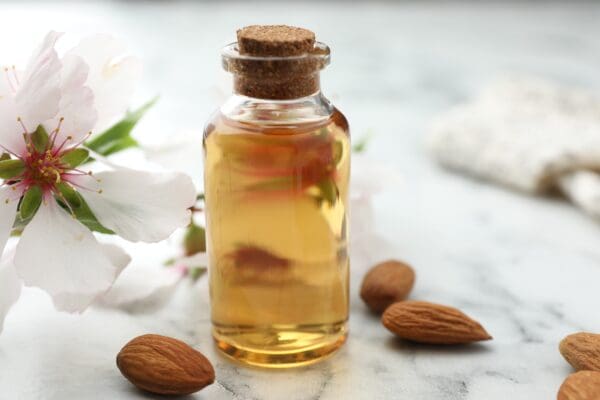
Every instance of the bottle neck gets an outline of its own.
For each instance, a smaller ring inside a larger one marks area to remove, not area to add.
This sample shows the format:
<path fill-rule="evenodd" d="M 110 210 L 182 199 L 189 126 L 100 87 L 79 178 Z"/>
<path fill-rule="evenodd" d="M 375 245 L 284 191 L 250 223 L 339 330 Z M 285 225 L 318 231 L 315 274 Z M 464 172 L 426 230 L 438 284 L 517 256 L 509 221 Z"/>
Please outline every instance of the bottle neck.
<path fill-rule="evenodd" d="M 244 74 L 242 73 L 234 74 L 234 92 L 239 95 L 260 99 L 271 100 L 292 100 L 304 98 L 312 95 L 320 91 L 320 74 L 316 71 L 308 74 L 282 74 L 278 76 L 273 76 L 265 77 L 264 75 Z"/>
<path fill-rule="evenodd" d="M 222 63 L 225 70 L 232 73 L 234 77 L 234 90 L 236 94 L 252 98 L 274 100 L 292 100 L 306 98 L 320 91 L 319 72 L 328 65 L 330 60 L 330 50 L 325 44 L 317 42 L 309 52 L 296 55 L 274 55 L 240 54 L 238 43 L 233 43 L 223 48 L 222 53 Z"/>
<path fill-rule="evenodd" d="M 276 99 L 266 99 L 247 96 L 236 92 L 221 106 L 220 110 L 223 115 L 229 119 L 241 122 L 265 125 L 281 126 L 286 125 L 295 125 L 318 122 L 330 118 L 334 111 L 334 108 L 330 101 L 324 97 L 318 88 L 316 92 L 300 98 L 284 100 Z"/>

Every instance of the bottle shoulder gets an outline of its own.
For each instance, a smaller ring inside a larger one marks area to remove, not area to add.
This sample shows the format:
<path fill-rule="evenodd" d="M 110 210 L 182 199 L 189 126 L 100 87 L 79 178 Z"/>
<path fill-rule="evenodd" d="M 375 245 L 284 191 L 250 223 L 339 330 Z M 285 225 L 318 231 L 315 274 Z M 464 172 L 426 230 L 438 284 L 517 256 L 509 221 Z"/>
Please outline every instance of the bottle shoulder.
<path fill-rule="evenodd" d="M 250 133 L 280 135 L 298 134 L 311 131 L 334 124 L 348 133 L 348 122 L 345 116 L 336 108 L 321 93 L 315 95 L 300 99 L 283 101 L 255 99 L 235 95 L 230 97 L 211 117 L 205 126 L 204 136 L 215 134 Z"/>
<path fill-rule="evenodd" d="M 334 110 L 331 117 L 332 122 L 334 123 L 344 131 L 345 131 L 348 136 L 350 136 L 350 126 L 348 121 L 345 115 L 336 107 L 334 107 Z"/>

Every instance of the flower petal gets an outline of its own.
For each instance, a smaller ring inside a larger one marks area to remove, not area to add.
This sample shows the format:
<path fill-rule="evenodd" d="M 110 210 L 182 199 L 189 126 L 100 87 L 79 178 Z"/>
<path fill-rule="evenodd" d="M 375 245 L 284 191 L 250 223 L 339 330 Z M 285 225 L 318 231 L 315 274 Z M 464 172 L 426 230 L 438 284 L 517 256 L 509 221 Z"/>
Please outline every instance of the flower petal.
<path fill-rule="evenodd" d="M 79 45 L 72 49 L 66 54 L 80 56 L 91 67 L 86 84 L 93 90 L 95 98 L 95 106 L 98 112 L 98 119 L 95 131 L 99 132 L 105 129 L 122 117 L 128 107 L 136 85 L 141 73 L 141 63 L 135 57 L 123 57 L 125 47 L 119 40 L 107 35 L 94 35 L 82 40 Z"/>
<path fill-rule="evenodd" d="M 63 311 L 76 312 L 81 312 L 81 304 L 90 304 L 95 301 L 99 297 L 103 296 L 108 290 L 109 292 L 112 285 L 108 289 L 93 296 L 90 301 L 90 293 L 61 293 L 52 297 L 56 308 Z M 102 250 L 106 256 L 116 268 L 115 276 L 116 274 L 117 280 L 121 273 L 129 263 L 131 261 L 131 257 L 118 246 L 110 244 L 101 244 Z"/>
<path fill-rule="evenodd" d="M 178 228 L 188 225 L 191 220 L 191 212 L 189 208 L 195 204 L 196 198 L 195 189 L 191 180 L 187 175 L 180 173 L 154 173 L 125 169 L 121 169 L 113 171 L 101 172 L 92 177 L 86 176 L 79 177 L 75 183 L 92 190 L 81 190 L 80 192 L 101 224 L 110 229 L 125 239 L 132 241 L 156 242 L 165 239 Z"/>
<path fill-rule="evenodd" d="M 21 291 L 22 284 L 14 268 L 12 254 L 8 255 L 5 255 L 0 262 L 0 334 L 2 331 L 5 317 L 12 306 L 19 298 Z"/>
<path fill-rule="evenodd" d="M 58 111 L 60 96 L 60 79 L 61 63 L 55 50 L 54 46 L 61 34 L 56 32 L 49 32 L 45 38 L 42 44 L 34 53 L 23 75 L 21 83 L 15 98 L 18 113 L 29 132 L 34 131 L 38 125 L 55 116 Z M 21 130 L 14 133 L 20 136 Z"/>
<path fill-rule="evenodd" d="M 5 186 L 0 188 L 0 254 L 2 254 L 6 245 L 6 243 L 10 235 L 16 217 L 18 202 L 20 195 L 13 190 L 11 186 Z"/>
<path fill-rule="evenodd" d="M 60 129 L 55 140 L 56 145 L 60 145 L 69 137 L 70 137 L 65 146 L 78 143 L 85 139 L 85 137 L 93 128 L 96 123 L 97 117 L 94 101 L 94 96 L 90 88 L 84 85 L 87 78 L 89 69 L 81 57 L 72 55 L 62 58 L 63 66 L 61 77 L 61 96 L 59 104 L 59 110 L 56 116 L 52 120 L 48 121 L 44 124 L 49 133 L 57 127 L 61 118 Z"/>
<path fill-rule="evenodd" d="M 102 249 L 104 253 L 108 258 L 113 265 L 117 268 L 117 275 L 119 275 L 131 261 L 131 257 L 120 247 L 114 244 L 101 243 Z"/>
<path fill-rule="evenodd" d="M 107 248 L 100 245 L 89 230 L 51 200 L 41 206 L 31 222 L 27 225 L 17 246 L 15 261 L 18 274 L 28 286 L 36 286 L 46 291 L 52 296 L 57 309 L 72 312 L 81 312 L 99 295 L 109 289 L 122 269 L 124 263 L 129 261 L 127 257 L 117 254 L 114 247 Z"/>
<path fill-rule="evenodd" d="M 1 74 L 6 74 L 9 72 L 4 68 L 3 67 L 1 71 L 0 69 L 0 100 L 5 97 L 9 96 L 11 94 L 10 89 L 6 81 L 6 78 Z"/>
<path fill-rule="evenodd" d="M 182 279 L 184 275 L 183 270 L 172 268 L 167 268 L 159 264 L 155 265 L 138 265 L 129 266 L 118 279 L 110 290 L 98 300 L 98 304 L 110 308 L 117 308 L 131 312 L 143 312 L 154 311 L 165 304 L 175 291 L 177 285 Z"/>
<path fill-rule="evenodd" d="M 162 166 L 164 168 L 174 171 L 183 172 L 191 176 L 198 188 L 201 188 L 203 183 L 203 167 L 201 158 L 198 156 L 197 139 L 202 133 L 195 130 L 181 131 L 166 137 L 163 142 L 154 144 L 142 144 L 142 150 L 147 159 Z"/>
<path fill-rule="evenodd" d="M 25 144 L 22 136 L 23 130 L 18 121 L 18 113 L 14 98 L 11 94 L 4 96 L 0 94 L 0 154 L 6 150 L 7 150 L 15 154 L 22 154 L 25 148 Z"/>

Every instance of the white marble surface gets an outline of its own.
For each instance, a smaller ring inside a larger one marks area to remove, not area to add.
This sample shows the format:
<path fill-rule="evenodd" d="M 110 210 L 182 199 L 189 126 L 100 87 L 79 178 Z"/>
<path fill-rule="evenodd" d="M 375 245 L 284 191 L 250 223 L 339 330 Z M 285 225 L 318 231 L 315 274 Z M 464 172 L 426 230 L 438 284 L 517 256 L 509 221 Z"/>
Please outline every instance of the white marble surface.
<path fill-rule="evenodd" d="M 250 23 L 287 23 L 312 27 L 333 49 L 333 64 L 323 77 L 325 91 L 349 117 L 356 138 L 372 130 L 374 137 L 368 155 L 395 167 L 402 175 L 403 183 L 376 198 L 377 230 L 393 244 L 379 255 L 405 258 L 417 268 L 418 278 L 413 297 L 458 306 L 481 321 L 496 339 L 489 343 L 450 349 L 410 344 L 393 339 L 357 298 L 357 288 L 365 266 L 353 264 L 351 335 L 348 343 L 334 358 L 304 369 L 276 372 L 247 369 L 233 365 L 216 354 L 210 342 L 206 282 L 202 280 L 196 288 L 184 284 L 166 307 L 154 314 L 133 314 L 96 308 L 78 316 L 56 313 L 44 294 L 29 289 L 8 317 L 0 342 L 0 399 L 139 399 L 149 397 L 131 387 L 116 370 L 114 358 L 121 346 L 135 335 L 152 332 L 176 336 L 193 343 L 215 363 L 218 382 L 189 399 L 295 399 L 520 400 L 551 398 L 570 369 L 558 353 L 557 344 L 564 335 L 579 330 L 600 331 L 598 308 L 600 301 L 600 225 L 559 198 L 538 199 L 517 194 L 443 171 L 424 152 L 423 141 L 428 121 L 434 114 L 472 94 L 482 82 L 506 71 L 535 73 L 564 82 L 584 85 L 600 93 L 600 5 L 591 3 L 461 4 L 427 2 L 353 5 L 310 3 L 294 5 L 197 4 L 184 2 L 54 4 L 44 3 L 21 4 L 0 2 L 0 38 L 2 63 L 6 54 L 27 55 L 35 41 L 49 28 L 78 33 L 106 31 L 125 38 L 146 63 L 147 72 L 139 99 L 160 91 L 162 100 L 137 133 L 147 141 L 159 141 L 183 129 L 199 129 L 220 98 L 219 46 L 233 40 L 235 28 Z M 165 247 L 135 246 L 149 261 Z"/>

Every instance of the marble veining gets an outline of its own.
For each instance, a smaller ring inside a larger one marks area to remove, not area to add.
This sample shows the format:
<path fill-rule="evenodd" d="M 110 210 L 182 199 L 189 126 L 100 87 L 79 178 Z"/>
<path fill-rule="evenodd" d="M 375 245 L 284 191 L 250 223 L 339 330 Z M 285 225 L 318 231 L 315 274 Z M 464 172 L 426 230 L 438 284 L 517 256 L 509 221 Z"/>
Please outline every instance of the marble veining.
<path fill-rule="evenodd" d="M 592 3 L 483 3 L 426 2 L 361 4 L 306 2 L 290 6 L 279 4 L 164 2 L 48 3 L 0 3 L 2 54 L 25 55 L 48 28 L 78 33 L 106 31 L 124 38 L 146 62 L 146 74 L 139 95 L 140 102 L 159 91 L 162 100 L 137 131 L 144 141 L 158 143 L 185 129 L 198 135 L 199 147 L 201 125 L 225 94 L 217 50 L 234 37 L 235 28 L 252 23 L 287 23 L 311 27 L 333 50 L 333 63 L 323 75 L 324 90 L 349 117 L 355 137 L 374 133 L 367 155 L 398 169 L 404 180 L 375 198 L 376 232 L 384 239 L 370 259 L 354 259 L 352 267 L 350 339 L 340 352 L 322 363 L 296 370 L 271 371 L 243 368 L 217 355 L 211 342 L 206 279 L 194 286 L 183 282 L 170 302 L 156 313 L 133 313 L 96 308 L 79 316 L 57 313 L 43 293 L 30 288 L 10 313 L 0 340 L 0 400 L 138 399 L 153 398 L 136 390 L 118 374 L 114 358 L 121 346 L 136 335 L 152 332 L 175 336 L 192 343 L 215 363 L 218 382 L 188 399 L 332 400 L 336 399 L 477 400 L 524 400 L 553 398 L 562 380 L 571 370 L 556 349 L 564 335 L 581 330 L 600 331 L 598 315 L 600 271 L 600 225 L 558 197 L 534 198 L 441 170 L 424 150 L 424 134 L 432 117 L 476 92 L 482 83 L 508 71 L 535 74 L 600 92 L 600 5 Z M 358 299 L 358 285 L 369 263 L 389 257 L 403 258 L 417 268 L 417 282 L 412 297 L 457 306 L 483 323 L 495 340 L 470 346 L 440 347 L 411 344 L 393 338 Z M 131 252 L 151 262 L 158 256 L 156 247 L 135 245 Z"/>

